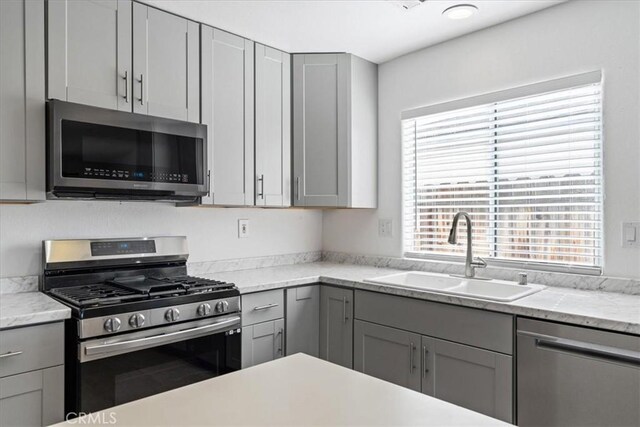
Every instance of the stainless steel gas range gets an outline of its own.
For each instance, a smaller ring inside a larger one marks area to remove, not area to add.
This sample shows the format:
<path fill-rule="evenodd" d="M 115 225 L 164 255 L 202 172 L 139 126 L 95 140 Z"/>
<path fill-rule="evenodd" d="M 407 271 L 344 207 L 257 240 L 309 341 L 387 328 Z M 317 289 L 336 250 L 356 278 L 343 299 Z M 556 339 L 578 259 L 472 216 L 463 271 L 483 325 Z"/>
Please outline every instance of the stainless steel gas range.
<path fill-rule="evenodd" d="M 240 296 L 234 284 L 188 276 L 186 266 L 188 255 L 186 237 L 153 237 L 148 238 L 79 240 L 56 240 L 43 242 L 44 268 L 41 290 L 72 308 L 72 318 L 66 322 L 65 408 L 68 416 L 100 410 L 240 369 L 241 347 Z"/>

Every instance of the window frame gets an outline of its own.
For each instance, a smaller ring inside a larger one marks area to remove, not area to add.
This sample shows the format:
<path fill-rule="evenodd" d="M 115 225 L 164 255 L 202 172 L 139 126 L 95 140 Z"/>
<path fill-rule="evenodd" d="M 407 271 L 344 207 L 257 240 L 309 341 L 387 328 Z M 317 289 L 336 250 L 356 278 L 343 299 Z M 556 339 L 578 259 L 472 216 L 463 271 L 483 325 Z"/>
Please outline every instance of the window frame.
<path fill-rule="evenodd" d="M 489 267 L 520 269 L 599 276 L 603 274 L 606 261 L 605 257 L 606 249 L 605 227 L 606 221 L 604 205 L 606 184 L 604 170 L 605 155 L 604 151 L 605 137 L 604 108 L 604 82 L 602 70 L 599 70 L 504 90 L 408 110 L 401 112 L 399 131 L 402 136 L 403 121 L 429 115 L 503 101 L 586 85 L 601 83 L 601 104 L 602 108 L 601 131 L 601 193 L 600 215 L 602 219 L 600 232 L 601 238 L 600 245 L 601 261 L 599 266 L 576 265 L 538 261 L 527 261 L 486 258 Z M 407 259 L 414 259 L 455 263 L 465 263 L 465 256 L 461 255 L 415 252 L 407 250 L 407 242 L 405 238 L 405 226 L 406 200 L 404 188 L 404 166 L 405 147 L 401 135 L 401 156 L 400 160 L 401 170 L 400 190 L 402 195 L 401 216 L 401 233 L 403 257 Z"/>

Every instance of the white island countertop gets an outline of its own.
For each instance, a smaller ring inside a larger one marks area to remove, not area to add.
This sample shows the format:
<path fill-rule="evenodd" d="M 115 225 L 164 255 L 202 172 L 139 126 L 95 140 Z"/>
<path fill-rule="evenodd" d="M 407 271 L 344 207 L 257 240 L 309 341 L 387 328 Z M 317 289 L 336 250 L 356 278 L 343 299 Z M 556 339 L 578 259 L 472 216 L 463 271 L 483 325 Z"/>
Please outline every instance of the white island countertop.
<path fill-rule="evenodd" d="M 87 425 L 106 420 L 113 420 L 117 426 L 290 426 L 508 426 L 509 424 L 408 389 L 302 354 L 291 356 L 108 409 L 92 415 L 91 419 L 76 419 L 55 426 Z"/>

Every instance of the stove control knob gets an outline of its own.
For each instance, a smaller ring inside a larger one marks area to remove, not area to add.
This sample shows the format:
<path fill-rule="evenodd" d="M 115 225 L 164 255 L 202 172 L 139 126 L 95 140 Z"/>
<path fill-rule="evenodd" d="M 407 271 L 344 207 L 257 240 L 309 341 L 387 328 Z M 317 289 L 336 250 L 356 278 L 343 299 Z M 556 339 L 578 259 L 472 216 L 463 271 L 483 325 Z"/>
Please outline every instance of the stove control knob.
<path fill-rule="evenodd" d="M 229 304 L 228 302 L 223 300 L 216 303 L 215 309 L 216 313 L 223 313 L 227 311 L 229 306 Z"/>
<path fill-rule="evenodd" d="M 145 321 L 145 316 L 139 313 L 135 314 L 133 314 L 129 319 L 129 325 L 133 328 L 138 328 L 144 325 Z"/>
<path fill-rule="evenodd" d="M 171 308 L 165 312 L 165 319 L 169 322 L 174 322 L 178 320 L 180 316 L 180 311 L 176 308 Z"/>
<path fill-rule="evenodd" d="M 210 314 L 212 310 L 211 309 L 211 305 L 208 303 L 203 303 L 198 306 L 197 311 L 198 316 L 206 316 Z"/>
<path fill-rule="evenodd" d="M 105 331 L 112 333 L 119 331 L 121 326 L 121 322 L 119 318 L 115 317 L 111 317 L 106 319 L 103 326 Z"/>

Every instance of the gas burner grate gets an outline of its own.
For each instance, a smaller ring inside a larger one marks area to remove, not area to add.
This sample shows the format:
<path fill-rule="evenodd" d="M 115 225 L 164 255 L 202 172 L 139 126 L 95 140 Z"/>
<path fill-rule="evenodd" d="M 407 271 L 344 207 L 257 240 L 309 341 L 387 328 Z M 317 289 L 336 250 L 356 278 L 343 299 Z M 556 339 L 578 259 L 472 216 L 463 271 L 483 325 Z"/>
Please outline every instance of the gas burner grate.
<path fill-rule="evenodd" d="M 105 283 L 56 288 L 51 291 L 51 293 L 72 304 L 82 307 L 128 301 L 145 298 L 145 296 L 131 290 L 118 287 Z"/>

